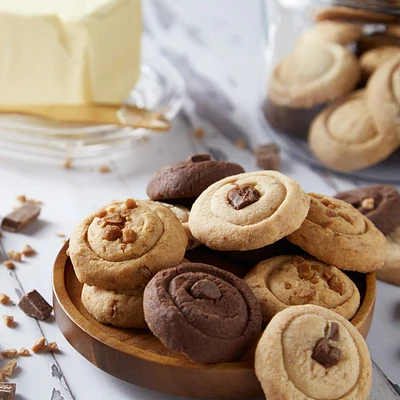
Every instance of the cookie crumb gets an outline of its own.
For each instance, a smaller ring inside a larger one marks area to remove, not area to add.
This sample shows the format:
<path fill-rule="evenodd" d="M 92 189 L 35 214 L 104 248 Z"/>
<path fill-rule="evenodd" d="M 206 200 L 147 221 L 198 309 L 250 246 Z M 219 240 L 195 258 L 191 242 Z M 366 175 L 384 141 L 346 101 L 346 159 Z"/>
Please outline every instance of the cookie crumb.
<path fill-rule="evenodd" d="M 13 374 L 18 365 L 16 360 L 14 359 L 13 359 L 9 361 L 2 369 L 7 377 L 12 377 Z"/>
<path fill-rule="evenodd" d="M 28 244 L 26 244 L 23 248 L 21 252 L 24 256 L 29 257 L 35 255 L 37 253 L 35 249 L 34 249 Z"/>
<path fill-rule="evenodd" d="M 21 253 L 14 250 L 11 250 L 7 252 L 8 259 L 13 261 L 20 262 L 22 261 L 22 255 Z"/>
<path fill-rule="evenodd" d="M 373 210 L 375 207 L 375 202 L 373 198 L 364 198 L 361 203 L 361 207 L 366 210 Z"/>
<path fill-rule="evenodd" d="M 25 347 L 21 347 L 18 351 L 18 355 L 21 356 L 26 357 L 31 355 L 30 351 L 26 348 Z"/>
<path fill-rule="evenodd" d="M 56 342 L 49 342 L 47 346 L 47 350 L 51 352 L 59 352 L 59 350 L 58 346 Z"/>
<path fill-rule="evenodd" d="M 71 169 L 72 167 L 72 161 L 71 157 L 67 157 L 64 162 L 63 168 L 66 169 Z"/>
<path fill-rule="evenodd" d="M 6 304 L 10 301 L 10 297 L 3 293 L 0 293 L 0 303 L 2 304 Z"/>
<path fill-rule="evenodd" d="M 205 134 L 205 132 L 203 128 L 197 128 L 193 131 L 193 135 L 196 139 L 200 139 L 204 138 Z"/>
<path fill-rule="evenodd" d="M 18 355 L 18 351 L 15 349 L 7 349 L 2 351 L 1 350 L 1 355 L 5 358 L 13 358 L 17 356 Z"/>
<path fill-rule="evenodd" d="M 105 165 L 98 168 L 100 169 L 98 171 L 101 173 L 107 173 L 111 172 L 111 168 L 109 166 Z"/>
<path fill-rule="evenodd" d="M 243 149 L 248 149 L 248 146 L 245 140 L 241 139 L 239 139 L 235 142 L 235 146 L 240 149 L 245 150 Z"/>
<path fill-rule="evenodd" d="M 14 318 L 13 316 L 5 315 L 3 315 L 3 321 L 6 326 L 11 328 L 12 327 L 15 325 Z"/>
<path fill-rule="evenodd" d="M 36 353 L 44 349 L 45 349 L 46 345 L 46 339 L 43 337 L 39 338 L 34 344 L 31 349 L 34 353 Z"/>
<path fill-rule="evenodd" d="M 8 260 L 6 261 L 4 261 L 3 264 L 9 269 L 13 269 L 15 268 L 15 264 L 12 261 Z"/>

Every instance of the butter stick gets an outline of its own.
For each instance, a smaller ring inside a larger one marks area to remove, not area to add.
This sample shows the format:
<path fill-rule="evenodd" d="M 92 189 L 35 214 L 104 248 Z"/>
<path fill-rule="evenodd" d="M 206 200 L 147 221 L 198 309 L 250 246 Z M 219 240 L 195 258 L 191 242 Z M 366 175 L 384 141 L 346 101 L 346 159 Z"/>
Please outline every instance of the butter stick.
<path fill-rule="evenodd" d="M 38 205 L 33 203 L 27 202 L 17 209 L 5 217 L 2 222 L 2 229 L 8 231 L 13 232 L 17 232 L 23 229 L 32 223 L 37 219 L 39 215 L 41 210 Z"/>

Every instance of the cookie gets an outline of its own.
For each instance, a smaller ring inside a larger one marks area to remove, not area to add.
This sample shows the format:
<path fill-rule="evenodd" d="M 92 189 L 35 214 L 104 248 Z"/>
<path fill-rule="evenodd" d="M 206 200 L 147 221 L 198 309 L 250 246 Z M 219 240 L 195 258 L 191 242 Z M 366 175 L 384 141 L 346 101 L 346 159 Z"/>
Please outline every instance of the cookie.
<path fill-rule="evenodd" d="M 193 236 L 208 247 L 217 250 L 254 250 L 273 243 L 299 228 L 306 216 L 309 208 L 309 199 L 297 182 L 276 171 L 258 171 L 228 177 L 213 184 L 200 195 L 193 205 L 189 218 L 189 226 Z"/>
<path fill-rule="evenodd" d="M 267 324 L 275 314 L 291 306 L 310 304 L 318 305 L 333 310 L 347 319 L 351 319 L 357 312 L 360 302 L 360 295 L 356 286 L 350 278 L 337 268 L 311 258 L 291 255 L 287 256 L 283 255 L 271 258 L 259 263 L 246 275 L 245 280 L 259 301 L 263 317 L 263 323 Z"/>
<path fill-rule="evenodd" d="M 313 19 L 317 22 L 326 21 L 344 21 L 364 23 L 397 23 L 399 20 L 399 16 L 365 10 L 364 9 L 352 8 L 338 5 L 324 8 L 320 8 L 314 11 L 313 15 Z"/>
<path fill-rule="evenodd" d="M 232 274 L 209 265 L 198 263 L 187 263 L 159 272 L 149 283 L 144 290 L 144 311 L 145 319 L 151 331 L 168 349 L 185 354 L 193 361 L 207 364 L 229 362 L 239 359 L 258 339 L 261 333 L 261 313 L 259 304 L 250 289 L 244 281 Z"/>
<path fill-rule="evenodd" d="M 168 165 L 162 168 L 153 175 L 147 187 L 147 193 L 150 198 L 154 200 L 173 200 L 178 203 L 184 199 L 194 199 L 209 186 L 213 183 L 223 178 L 244 172 L 244 169 L 238 164 L 226 161 L 213 161 L 209 155 L 205 154 L 200 154 L 189 157 L 186 162 L 179 162 Z"/>
<path fill-rule="evenodd" d="M 161 269 L 176 265 L 182 260 L 187 246 L 187 236 L 178 218 L 169 210 L 165 207 L 152 201 L 136 201 L 131 198 L 124 201 L 115 201 L 101 208 L 95 213 L 90 215 L 78 224 L 72 233 L 69 246 L 69 255 L 79 282 L 109 290 L 129 290 L 141 288 Z"/>
<path fill-rule="evenodd" d="M 372 272 L 382 267 L 385 255 L 385 237 L 374 225 L 371 221 L 349 204 L 341 200 L 313 193 L 309 193 L 311 200 L 309 213 L 300 228 L 293 233 L 287 236 L 288 240 L 302 248 L 310 254 L 329 265 L 333 265 L 341 269 L 362 272 Z"/>
<path fill-rule="evenodd" d="M 364 81 L 367 81 L 369 78 L 375 71 L 378 68 L 383 64 L 394 57 L 398 57 L 400 53 L 400 48 L 395 46 L 385 46 L 372 49 L 362 54 L 360 60 L 362 77 Z"/>
<path fill-rule="evenodd" d="M 361 25 L 346 22 L 328 21 L 324 21 L 304 31 L 298 40 L 297 45 L 301 46 L 305 45 L 310 46 L 316 43 L 326 42 L 335 43 L 346 46 L 360 39 L 363 35 L 363 30 Z"/>
<path fill-rule="evenodd" d="M 373 118 L 378 130 L 391 139 L 396 138 L 400 147 L 400 120 L 399 116 L 400 110 L 400 52 L 399 56 L 390 60 L 379 67 L 375 72 L 368 82 L 367 86 L 366 95 L 368 108 Z"/>
<path fill-rule="evenodd" d="M 382 268 L 376 272 L 377 279 L 396 285 L 400 286 L 400 224 L 396 229 L 386 236 L 385 260 Z"/>
<path fill-rule="evenodd" d="M 271 74 L 268 85 L 268 96 L 274 104 L 295 108 L 310 108 L 339 98 L 353 89 L 357 84 L 360 78 L 360 68 L 358 60 L 349 50 L 335 43 L 313 43 L 313 46 L 297 46 L 295 53 L 289 55 L 276 65 Z"/>
<path fill-rule="evenodd" d="M 373 185 L 364 187 L 337 193 L 334 197 L 351 204 L 359 211 L 372 221 L 377 228 L 385 235 L 387 235 L 395 230 L 400 224 L 400 194 L 395 187 L 387 185 Z"/>
<path fill-rule="evenodd" d="M 99 322 L 103 324 L 109 324 L 117 327 L 126 328 L 146 328 L 147 325 L 144 319 L 143 302 L 143 293 L 144 289 L 139 289 L 128 294 L 119 293 L 102 289 L 84 284 L 82 290 L 81 297 L 81 301 L 86 310 Z"/>
<path fill-rule="evenodd" d="M 357 41 L 356 48 L 356 52 L 359 57 L 366 52 L 371 51 L 369 50 L 376 49 L 382 47 L 390 46 L 399 47 L 400 45 L 400 38 L 395 37 L 387 35 L 383 33 L 375 33 L 364 37 Z"/>
<path fill-rule="evenodd" d="M 400 24 L 387 24 L 385 27 L 385 32 L 387 35 L 400 38 Z"/>
<path fill-rule="evenodd" d="M 344 318 L 332 311 L 316 305 L 305 305 L 286 309 L 275 316 L 265 330 L 257 346 L 255 357 L 255 371 L 267 399 L 294 400 L 312 399 L 359 400 L 367 400 L 371 389 L 372 373 L 372 366 L 368 348 L 366 342 L 354 326 Z"/>
<path fill-rule="evenodd" d="M 378 130 L 368 109 L 364 89 L 350 94 L 329 106 L 316 117 L 310 128 L 308 140 L 311 148 L 316 157 L 326 166 L 334 170 L 348 172 L 362 169 L 374 165 L 387 158 L 395 151 L 399 144 L 398 139 L 383 131 Z"/>

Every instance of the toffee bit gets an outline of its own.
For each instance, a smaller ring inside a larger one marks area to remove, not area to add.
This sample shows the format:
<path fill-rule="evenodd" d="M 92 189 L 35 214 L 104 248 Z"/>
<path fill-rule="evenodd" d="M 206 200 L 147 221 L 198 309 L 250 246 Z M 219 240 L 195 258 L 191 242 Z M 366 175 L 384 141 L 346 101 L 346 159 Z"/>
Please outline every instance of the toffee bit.
<path fill-rule="evenodd" d="M 30 257 L 36 254 L 37 253 L 35 249 L 34 249 L 28 244 L 26 244 L 23 248 L 21 252 L 23 256 Z"/>
<path fill-rule="evenodd" d="M 9 259 L 10 260 L 18 262 L 21 262 L 22 260 L 22 255 L 21 253 L 14 250 L 11 250 L 7 252 L 7 255 Z"/>
<path fill-rule="evenodd" d="M 3 315 L 3 321 L 6 326 L 11 328 L 12 327 L 15 325 L 14 317 L 12 316 L 7 315 Z"/>
<path fill-rule="evenodd" d="M 205 132 L 203 128 L 197 128 L 193 131 L 193 135 L 196 139 L 200 139 L 204 138 L 205 134 Z"/>
<path fill-rule="evenodd" d="M 15 264 L 12 261 L 8 260 L 6 262 L 5 260 L 3 264 L 9 269 L 13 269 L 15 268 Z"/>
<path fill-rule="evenodd" d="M 2 369 L 7 377 L 12 377 L 13 374 L 18 365 L 16 360 L 14 359 L 13 359 L 9 361 Z"/>
<path fill-rule="evenodd" d="M 35 353 L 36 353 L 42 350 L 46 347 L 46 339 L 43 337 L 41 337 L 41 338 L 37 340 L 31 348 L 31 350 Z"/>
<path fill-rule="evenodd" d="M 18 355 L 21 356 L 26 357 L 31 355 L 30 351 L 26 348 L 25 347 L 21 347 L 18 351 Z"/>
<path fill-rule="evenodd" d="M 111 168 L 110 167 L 105 165 L 106 166 L 103 166 L 99 167 L 99 172 L 102 173 L 102 174 L 111 172 Z"/>
<path fill-rule="evenodd" d="M 18 355 L 18 351 L 15 349 L 8 349 L 1 351 L 1 355 L 5 358 L 14 358 Z"/>
<path fill-rule="evenodd" d="M 0 293 L 0 302 L 1 304 L 5 304 L 9 303 L 10 299 L 11 298 L 7 295 L 3 293 Z"/>

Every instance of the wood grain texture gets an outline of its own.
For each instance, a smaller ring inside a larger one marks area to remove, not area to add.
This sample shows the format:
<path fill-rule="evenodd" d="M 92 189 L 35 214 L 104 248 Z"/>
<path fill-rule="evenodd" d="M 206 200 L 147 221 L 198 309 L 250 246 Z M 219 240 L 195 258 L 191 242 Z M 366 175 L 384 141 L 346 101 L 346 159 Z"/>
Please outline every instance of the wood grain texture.
<path fill-rule="evenodd" d="M 165 393 L 195 397 L 218 398 L 247 398 L 262 395 L 262 391 L 254 371 L 254 347 L 242 359 L 237 362 L 209 365 L 196 364 L 184 356 L 168 350 L 147 330 L 120 329 L 100 324 L 90 316 L 81 304 L 80 297 L 82 286 L 77 279 L 70 261 L 66 254 L 67 242 L 56 259 L 53 275 L 53 298 L 56 320 L 65 337 L 76 350 L 93 364 L 110 374 L 133 384 Z M 375 274 L 357 276 L 361 282 L 356 282 L 360 287 L 361 293 L 366 293 L 363 303 L 352 322 L 363 335 L 367 335 L 372 319 L 375 296 Z"/>

